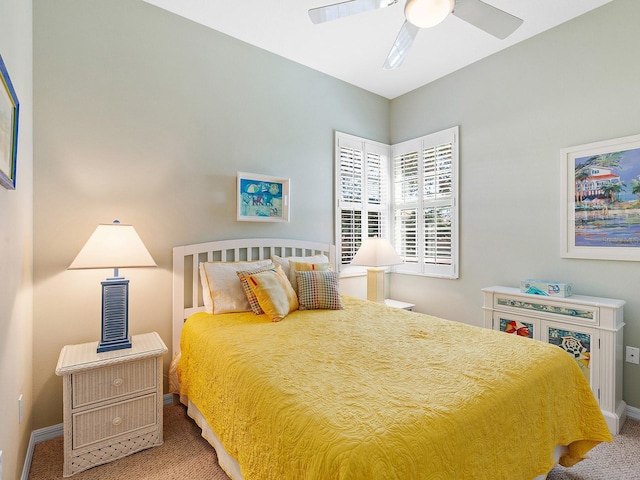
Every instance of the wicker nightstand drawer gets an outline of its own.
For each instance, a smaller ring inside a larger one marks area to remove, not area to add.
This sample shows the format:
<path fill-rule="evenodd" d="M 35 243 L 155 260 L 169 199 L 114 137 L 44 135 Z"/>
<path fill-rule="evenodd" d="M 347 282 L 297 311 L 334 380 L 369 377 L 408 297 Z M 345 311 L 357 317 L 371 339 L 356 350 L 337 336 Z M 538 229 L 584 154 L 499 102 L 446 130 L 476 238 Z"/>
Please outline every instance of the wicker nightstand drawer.
<path fill-rule="evenodd" d="M 76 449 L 100 441 L 156 424 L 156 409 L 157 397 L 154 393 L 143 397 L 136 398 L 93 410 L 89 410 L 73 415 L 73 448 Z"/>
<path fill-rule="evenodd" d="M 93 403 L 106 400 L 156 387 L 156 358 L 150 358 L 144 360 L 78 373 L 72 375 L 72 399 L 73 409 Z"/>

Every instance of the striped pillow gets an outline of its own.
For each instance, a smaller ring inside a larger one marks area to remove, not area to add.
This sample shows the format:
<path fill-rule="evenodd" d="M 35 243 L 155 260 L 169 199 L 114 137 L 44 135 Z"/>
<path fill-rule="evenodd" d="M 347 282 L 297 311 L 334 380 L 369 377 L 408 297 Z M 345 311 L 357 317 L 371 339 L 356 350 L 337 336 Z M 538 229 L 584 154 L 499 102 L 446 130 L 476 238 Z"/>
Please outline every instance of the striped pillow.
<path fill-rule="evenodd" d="M 298 288 L 299 310 L 324 309 L 336 310 L 343 309 L 338 286 L 338 278 L 336 272 L 332 271 L 295 271 Z"/>
<path fill-rule="evenodd" d="M 239 279 L 242 285 L 243 290 L 253 312 L 257 315 L 263 314 L 264 312 L 259 303 L 257 297 L 248 284 L 247 277 L 253 274 L 264 272 L 272 269 L 276 266 L 271 262 L 269 265 L 249 270 L 240 271 L 236 272 Z"/>

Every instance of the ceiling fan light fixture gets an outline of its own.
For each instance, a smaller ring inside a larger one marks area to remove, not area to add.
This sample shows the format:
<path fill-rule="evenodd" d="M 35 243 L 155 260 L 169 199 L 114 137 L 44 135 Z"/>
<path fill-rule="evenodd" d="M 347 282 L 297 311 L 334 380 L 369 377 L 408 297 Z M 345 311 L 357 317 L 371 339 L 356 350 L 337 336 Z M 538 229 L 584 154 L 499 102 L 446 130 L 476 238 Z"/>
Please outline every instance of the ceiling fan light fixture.
<path fill-rule="evenodd" d="M 427 28 L 432 27 L 440 23 L 453 11 L 455 0 L 407 0 L 405 7 L 405 15 L 407 20 L 414 25 L 421 28 Z"/>

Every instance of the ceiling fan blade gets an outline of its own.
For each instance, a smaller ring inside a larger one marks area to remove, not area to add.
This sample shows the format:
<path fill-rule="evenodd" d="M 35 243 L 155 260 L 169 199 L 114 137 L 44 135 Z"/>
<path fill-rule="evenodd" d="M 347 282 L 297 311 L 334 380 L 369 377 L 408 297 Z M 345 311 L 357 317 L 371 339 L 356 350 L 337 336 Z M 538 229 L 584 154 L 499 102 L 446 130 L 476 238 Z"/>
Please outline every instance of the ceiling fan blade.
<path fill-rule="evenodd" d="M 488 33 L 500 39 L 506 38 L 518 28 L 523 22 L 523 20 L 488 4 L 480 0 L 456 0 L 453 12 L 454 15 Z"/>
<path fill-rule="evenodd" d="M 321 23 L 369 11 L 388 7 L 396 4 L 399 0 L 351 0 L 335 4 L 311 9 L 308 12 L 312 22 L 315 24 Z"/>
<path fill-rule="evenodd" d="M 419 30 L 419 28 L 407 21 L 405 21 L 391 49 L 383 66 L 384 70 L 389 70 L 397 68 L 401 65 Z"/>

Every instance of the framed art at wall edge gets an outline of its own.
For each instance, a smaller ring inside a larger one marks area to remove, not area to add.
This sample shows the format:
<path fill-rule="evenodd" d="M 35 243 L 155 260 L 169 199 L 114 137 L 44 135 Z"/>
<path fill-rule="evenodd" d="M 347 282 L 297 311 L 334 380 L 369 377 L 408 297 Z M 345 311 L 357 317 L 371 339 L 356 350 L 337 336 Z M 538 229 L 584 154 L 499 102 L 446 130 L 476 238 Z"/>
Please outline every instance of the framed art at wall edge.
<path fill-rule="evenodd" d="M 16 175 L 17 153 L 18 128 L 19 103 L 4 62 L 0 55 L 0 184 L 8 189 L 15 189 L 16 183 Z"/>
<path fill-rule="evenodd" d="M 569 258 L 634 261 L 640 261 L 640 135 L 625 137 L 566 148 L 561 150 L 561 161 L 562 239 L 561 256 Z"/>
<path fill-rule="evenodd" d="M 290 185 L 289 179 L 257 174 L 238 172 L 237 177 L 237 221 L 275 222 L 289 222 L 290 213 L 290 197 L 289 193 Z"/>

